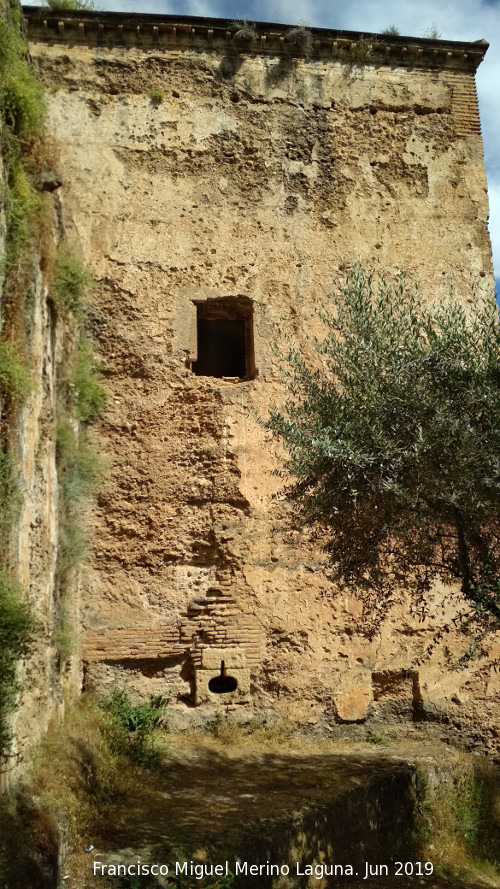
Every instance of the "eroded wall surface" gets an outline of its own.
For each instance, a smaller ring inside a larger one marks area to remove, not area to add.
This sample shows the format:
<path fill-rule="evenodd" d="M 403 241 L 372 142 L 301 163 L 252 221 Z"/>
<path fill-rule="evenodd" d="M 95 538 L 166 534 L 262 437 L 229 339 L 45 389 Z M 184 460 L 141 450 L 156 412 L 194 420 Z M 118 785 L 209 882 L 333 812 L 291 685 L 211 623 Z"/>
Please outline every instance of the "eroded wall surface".
<path fill-rule="evenodd" d="M 42 737 L 52 720 L 60 717 L 64 708 L 64 693 L 79 691 L 82 671 L 76 656 L 66 670 L 61 664 L 54 638 L 58 604 L 57 560 L 58 556 L 58 488 L 56 462 L 56 425 L 58 390 L 64 351 L 71 348 L 67 330 L 49 298 L 43 251 L 37 237 L 13 258 L 9 256 L 7 223 L 9 195 L 9 162 L 15 154 L 16 138 L 8 133 L 6 122 L 0 120 L 0 135 L 3 154 L 0 158 L 0 326 L 7 341 L 30 375 L 31 385 L 22 405 L 9 404 L 9 399 L 0 397 L 0 446 L 10 472 L 6 495 L 2 490 L 2 569 L 19 584 L 21 593 L 29 603 L 34 625 L 28 653 L 17 665 L 20 692 L 15 711 L 9 714 L 13 745 L 0 756 L 0 792 L 18 777 L 21 760 L 27 749 Z M 46 196 L 46 253 L 57 238 L 56 225 L 52 228 L 50 220 L 55 200 Z M 15 13 L 6 0 L 0 0 L 0 22 L 16 23 Z"/>
<path fill-rule="evenodd" d="M 98 345 L 109 398 L 98 441 L 110 460 L 109 477 L 94 516 L 94 550 L 83 580 L 85 681 L 102 686 L 125 678 L 137 691 L 165 693 L 177 705 L 217 706 L 221 699 L 208 686 L 221 668 L 238 678 L 238 688 L 223 697 L 232 707 L 259 705 L 316 722 L 326 713 L 338 721 L 358 721 L 376 715 L 407 719 L 447 715 L 472 727 L 479 714 L 492 733 L 498 711 L 498 682 L 490 661 L 481 660 L 458 673 L 448 671 L 442 642 L 425 656 L 432 639 L 460 606 L 446 602 L 447 590 L 437 586 L 427 615 L 412 613 L 402 594 L 372 639 L 360 632 L 361 604 L 332 586 L 321 549 L 306 535 L 290 536 L 279 480 L 270 474 L 280 458 L 258 419 L 284 397 L 272 341 L 303 340 L 317 327 L 315 310 L 346 258 L 393 269 L 403 264 L 431 297 L 454 285 L 465 301 L 471 299 L 471 279 L 492 283 L 486 187 L 473 72 L 458 66 L 419 67 L 401 63 L 352 65 L 326 56 L 304 59 L 197 44 L 128 47 L 63 35 L 43 37 L 37 24 L 30 51 L 49 92 L 49 124 L 59 144 L 63 223 L 100 282 L 88 324 Z M 196 307 L 224 297 L 252 302 L 255 378 L 245 381 L 196 375 Z M 467 644 L 453 637 L 455 654 Z"/>

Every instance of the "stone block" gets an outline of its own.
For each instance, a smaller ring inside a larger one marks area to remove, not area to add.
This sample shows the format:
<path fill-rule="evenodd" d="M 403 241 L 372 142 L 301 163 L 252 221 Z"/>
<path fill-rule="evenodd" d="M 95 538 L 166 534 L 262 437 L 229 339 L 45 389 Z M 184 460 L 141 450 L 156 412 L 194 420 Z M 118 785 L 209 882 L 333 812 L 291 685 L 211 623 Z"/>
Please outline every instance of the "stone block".
<path fill-rule="evenodd" d="M 365 719 L 368 714 L 368 709 L 372 699 L 372 692 L 370 684 L 364 685 L 349 686 L 334 697 L 337 711 L 337 718 L 342 722 L 356 722 Z"/>
<path fill-rule="evenodd" d="M 224 705 L 227 704 L 246 703 L 250 702 L 250 669 L 234 669 L 228 670 L 228 675 L 234 678 L 238 684 L 234 691 L 222 693 L 214 693 L 209 688 L 210 680 L 220 676 L 220 662 L 219 669 L 210 671 L 208 670 L 197 670 L 195 674 L 195 702 L 197 706 L 207 703 Z"/>
<path fill-rule="evenodd" d="M 201 659 L 202 669 L 220 672 L 221 662 L 224 662 L 226 670 L 243 669 L 246 667 L 246 656 L 245 651 L 239 648 L 224 648 L 207 648 L 203 649 Z"/>

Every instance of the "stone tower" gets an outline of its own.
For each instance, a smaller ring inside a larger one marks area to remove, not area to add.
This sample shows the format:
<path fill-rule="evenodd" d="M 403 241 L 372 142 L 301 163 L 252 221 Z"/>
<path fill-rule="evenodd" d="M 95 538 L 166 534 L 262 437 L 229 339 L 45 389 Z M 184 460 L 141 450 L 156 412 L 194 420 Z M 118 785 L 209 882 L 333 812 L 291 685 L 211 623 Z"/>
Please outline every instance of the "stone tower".
<path fill-rule="evenodd" d="M 315 307 L 347 258 L 390 269 L 403 265 L 428 294 L 443 293 L 451 284 L 467 301 L 472 277 L 492 282 L 486 185 L 474 76 L 487 45 L 313 29 L 309 34 L 271 23 L 236 32 L 228 21 L 169 16 L 55 12 L 24 8 L 33 63 L 48 89 L 49 126 L 60 148 L 60 226 L 99 280 L 89 319 L 109 394 L 107 411 L 95 435 L 111 466 L 95 511 L 93 555 L 82 576 L 84 683 L 104 687 L 117 678 L 141 693 L 163 693 L 178 707 L 274 708 L 312 723 L 325 718 L 341 723 L 437 716 L 471 726 L 480 708 L 484 724 L 495 724 L 496 673 L 484 660 L 459 674 L 443 672 L 442 648 L 423 658 L 430 639 L 450 618 L 440 587 L 424 620 L 412 614 L 402 596 L 371 639 L 361 632 L 361 603 L 331 585 L 322 551 L 306 533 L 291 538 L 279 480 L 270 474 L 278 458 L 259 419 L 284 395 L 271 343 L 287 335 L 299 341 L 315 328 Z"/>

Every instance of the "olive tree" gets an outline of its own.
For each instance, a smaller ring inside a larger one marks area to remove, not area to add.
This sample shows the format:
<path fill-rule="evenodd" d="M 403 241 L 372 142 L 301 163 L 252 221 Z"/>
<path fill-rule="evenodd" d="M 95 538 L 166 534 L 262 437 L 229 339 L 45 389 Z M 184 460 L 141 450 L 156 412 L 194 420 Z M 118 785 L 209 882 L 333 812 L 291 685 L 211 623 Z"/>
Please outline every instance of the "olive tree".
<path fill-rule="evenodd" d="M 280 353 L 287 394 L 284 406 L 271 412 L 265 424 L 284 447 L 286 456 L 282 475 L 287 479 L 286 494 L 295 504 L 295 518 L 324 532 L 336 579 L 371 592 L 372 599 L 388 602 L 396 586 L 407 585 L 423 596 L 437 576 L 446 581 L 457 579 L 473 614 L 488 622 L 500 619 L 499 520 L 500 492 L 500 335 L 494 298 L 473 297 L 467 305 L 451 294 L 437 305 L 426 302 L 400 271 L 393 282 L 353 265 L 319 312 L 325 333 L 307 344 L 305 350 L 290 342 Z"/>

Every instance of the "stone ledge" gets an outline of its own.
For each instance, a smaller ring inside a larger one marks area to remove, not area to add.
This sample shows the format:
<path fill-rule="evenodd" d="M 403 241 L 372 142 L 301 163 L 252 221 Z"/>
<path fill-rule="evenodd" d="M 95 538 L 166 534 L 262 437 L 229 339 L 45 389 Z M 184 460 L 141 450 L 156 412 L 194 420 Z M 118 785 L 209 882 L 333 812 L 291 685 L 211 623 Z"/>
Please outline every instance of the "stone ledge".
<path fill-rule="evenodd" d="M 25 7 L 23 9 L 24 21 L 29 41 L 102 46 L 124 46 L 153 50 L 157 48 L 231 51 L 235 54 L 302 56 L 287 41 L 287 36 L 293 27 L 272 23 L 255 23 L 256 38 L 244 46 L 234 43 L 230 20 L 198 17 L 90 11 L 51 11 L 45 7 Z M 483 40 L 472 42 L 451 41 L 325 29 L 311 28 L 313 48 L 309 59 L 328 59 L 353 67 L 367 65 L 442 68 L 474 72 L 484 57 L 489 44 Z"/>

